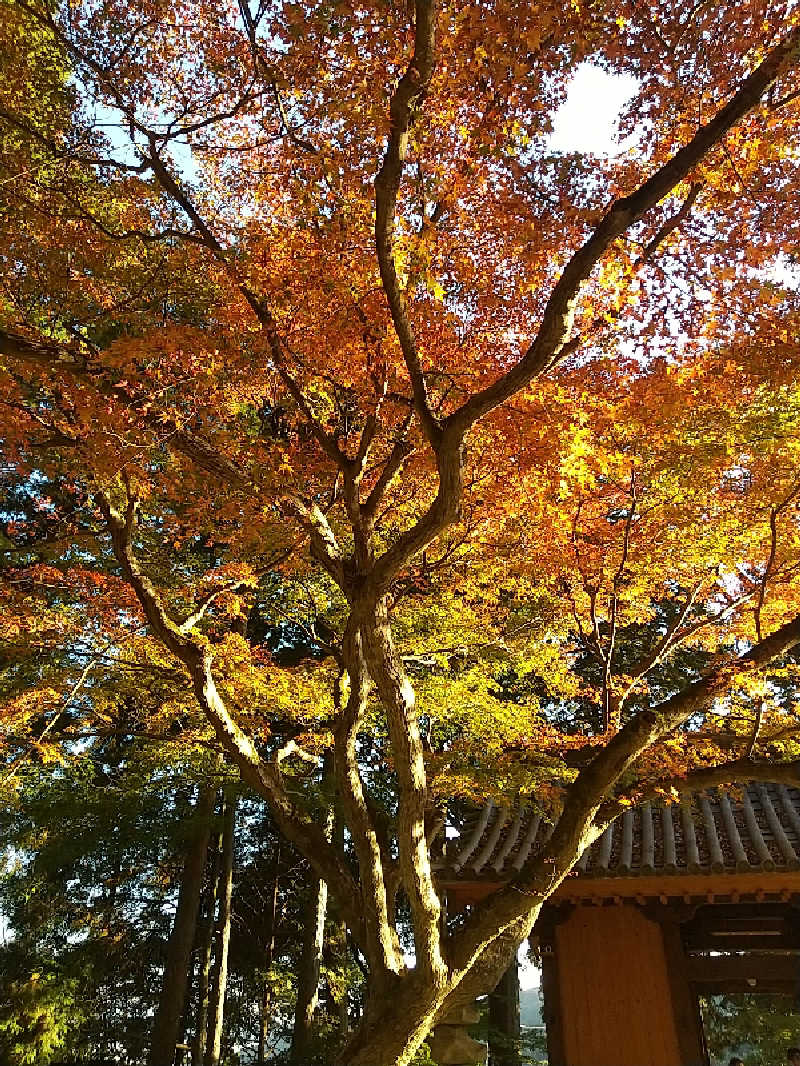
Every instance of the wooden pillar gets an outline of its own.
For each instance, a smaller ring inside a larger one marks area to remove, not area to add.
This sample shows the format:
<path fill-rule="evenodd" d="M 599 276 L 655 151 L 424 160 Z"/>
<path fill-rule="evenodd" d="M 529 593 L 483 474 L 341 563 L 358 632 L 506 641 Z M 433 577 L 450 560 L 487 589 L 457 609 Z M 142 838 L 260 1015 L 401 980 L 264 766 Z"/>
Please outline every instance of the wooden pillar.
<path fill-rule="evenodd" d="M 515 957 L 489 998 L 489 1066 L 520 1066 L 520 1006 L 518 961 Z"/>
<path fill-rule="evenodd" d="M 659 925 L 649 920 L 635 904 L 604 906 L 579 906 L 555 930 L 555 946 L 558 963 L 558 988 L 564 1046 L 562 1061 L 555 1060 L 552 1066 L 677 1066 L 694 1066 L 682 1059 L 664 942 Z"/>

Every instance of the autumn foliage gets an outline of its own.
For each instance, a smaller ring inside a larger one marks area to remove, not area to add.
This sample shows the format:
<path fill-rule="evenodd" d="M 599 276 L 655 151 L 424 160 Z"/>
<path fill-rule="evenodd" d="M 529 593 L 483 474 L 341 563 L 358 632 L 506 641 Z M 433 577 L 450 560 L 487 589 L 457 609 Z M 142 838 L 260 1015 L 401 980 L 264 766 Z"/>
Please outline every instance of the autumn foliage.
<path fill-rule="evenodd" d="M 157 744 L 218 746 L 327 883 L 370 967 L 367 1015 L 342 1062 L 406 1063 L 438 1015 L 491 984 L 545 899 L 620 807 L 647 795 L 756 776 L 798 780 L 796 690 L 800 611 L 800 308 L 795 265 L 800 231 L 796 171 L 800 141 L 799 26 L 792 4 L 517 4 L 185 3 L 48 4 L 4 0 L 1 23 L 0 390 L 3 460 L 2 593 L 4 781 L 28 760 L 69 760 L 76 740 L 113 727 L 121 698 L 136 696 L 137 730 Z M 558 826 L 509 888 L 453 932 L 442 928 L 426 833 L 451 798 L 539 803 Z M 548 134 L 576 67 L 585 60 L 639 80 L 621 119 L 625 150 L 603 157 L 552 151 Z M 350 843 L 344 854 L 294 794 L 331 749 Z M 418 963 L 408 970 L 394 930 L 397 893 L 407 897 Z M 367 750 L 393 798 L 370 796 Z"/>

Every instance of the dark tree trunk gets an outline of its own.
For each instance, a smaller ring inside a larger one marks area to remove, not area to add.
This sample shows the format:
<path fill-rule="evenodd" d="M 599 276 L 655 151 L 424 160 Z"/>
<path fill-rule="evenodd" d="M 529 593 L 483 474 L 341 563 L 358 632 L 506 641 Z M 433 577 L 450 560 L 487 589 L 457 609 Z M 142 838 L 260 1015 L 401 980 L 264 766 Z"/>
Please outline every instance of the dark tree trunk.
<path fill-rule="evenodd" d="M 327 995 L 330 1003 L 329 1012 L 338 1019 L 341 1038 L 347 1038 L 350 1025 L 347 990 L 347 955 L 348 949 L 346 924 L 340 921 L 335 921 L 330 924 L 327 950 L 328 966 Z"/>
<path fill-rule="evenodd" d="M 217 833 L 204 902 L 204 916 L 201 924 L 199 944 L 197 1009 L 195 1023 L 195 1036 L 192 1045 L 192 1066 L 202 1066 L 205 1054 L 209 1007 L 209 995 L 213 948 L 214 924 L 222 846 L 222 833 Z"/>
<path fill-rule="evenodd" d="M 264 982 L 260 1007 L 258 1049 L 258 1055 L 257 1062 L 258 1066 L 264 1066 L 266 1059 L 266 1039 L 271 1010 L 271 988 L 269 978 L 269 972 L 273 963 L 276 939 L 277 923 L 277 910 L 279 886 L 279 874 L 281 858 L 280 840 L 278 840 L 275 859 L 275 868 L 272 889 L 271 907 L 266 916 L 267 930 L 265 957 L 265 968 L 266 974 Z"/>
<path fill-rule="evenodd" d="M 194 810 L 194 817 L 197 823 L 194 836 L 189 844 L 183 868 L 176 911 L 169 941 L 160 997 L 154 1023 L 149 1060 L 150 1066 L 172 1066 L 185 1002 L 191 956 L 195 938 L 196 926 L 210 831 L 210 822 L 215 800 L 215 788 L 205 787 L 200 790 Z"/>
<path fill-rule="evenodd" d="M 321 879 L 311 876 L 309 897 L 305 908 L 303 941 L 298 980 L 298 988 L 290 1060 L 292 1066 L 302 1066 L 310 1043 L 314 1016 L 317 1004 L 327 904 L 327 887 Z"/>
<path fill-rule="evenodd" d="M 489 1066 L 520 1066 L 520 1008 L 518 962 L 515 957 L 489 998 Z"/>
<path fill-rule="evenodd" d="M 260 1006 L 259 1004 L 259 1026 L 257 1056 L 257 1066 L 265 1066 L 266 1060 L 266 1046 L 267 1032 L 271 1007 L 271 990 L 269 982 L 266 978 L 263 983 Z"/>
<path fill-rule="evenodd" d="M 227 796 L 224 803 L 221 864 L 218 882 L 219 907 L 216 930 L 216 946 L 212 990 L 210 1000 L 205 1061 L 205 1066 L 218 1066 L 221 1051 L 225 993 L 227 984 L 228 952 L 230 938 L 236 801 L 233 796 Z"/>
<path fill-rule="evenodd" d="M 309 892 L 304 915 L 304 927 L 290 1059 L 291 1066 L 301 1066 L 306 1056 L 311 1040 L 314 1016 L 317 1006 L 327 910 L 328 895 L 326 883 L 312 872 L 309 882 Z M 329 785 L 334 783 L 335 770 L 331 753 L 326 753 L 323 769 L 323 782 Z M 334 806 L 330 807 L 327 816 L 326 836 L 331 839 L 334 832 Z"/>

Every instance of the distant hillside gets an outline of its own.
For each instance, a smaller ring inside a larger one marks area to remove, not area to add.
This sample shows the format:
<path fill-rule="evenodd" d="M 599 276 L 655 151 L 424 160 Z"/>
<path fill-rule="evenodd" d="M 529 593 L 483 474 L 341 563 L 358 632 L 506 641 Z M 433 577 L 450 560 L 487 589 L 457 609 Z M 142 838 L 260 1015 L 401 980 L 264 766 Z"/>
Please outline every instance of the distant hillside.
<path fill-rule="evenodd" d="M 540 1027 L 544 1025 L 541 1012 L 541 1002 L 538 988 L 520 991 L 520 1019 L 522 1027 Z"/>

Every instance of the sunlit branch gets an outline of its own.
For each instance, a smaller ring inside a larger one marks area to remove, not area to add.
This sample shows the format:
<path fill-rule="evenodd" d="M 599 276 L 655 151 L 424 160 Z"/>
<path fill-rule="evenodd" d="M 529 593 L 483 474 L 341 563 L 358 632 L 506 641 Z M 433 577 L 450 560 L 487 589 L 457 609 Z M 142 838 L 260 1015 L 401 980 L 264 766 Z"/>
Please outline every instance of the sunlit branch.
<path fill-rule="evenodd" d="M 800 27 L 789 32 L 745 80 L 731 99 L 710 122 L 700 128 L 687 144 L 633 193 L 614 202 L 587 241 L 574 254 L 564 269 L 547 302 L 538 332 L 520 361 L 491 385 L 471 397 L 445 420 L 445 428 L 457 428 L 462 432 L 511 396 L 544 370 L 570 339 L 578 296 L 583 284 L 611 245 L 691 173 L 694 168 L 719 144 L 726 133 L 759 103 L 764 93 L 789 65 L 796 63 Z"/>
<path fill-rule="evenodd" d="M 691 185 L 688 194 L 678 211 L 665 221 L 652 239 L 643 250 L 637 262 L 637 266 L 644 264 L 651 259 L 665 239 L 689 217 L 693 206 L 704 186 L 704 182 L 696 182 Z"/>
<path fill-rule="evenodd" d="M 383 160 L 375 180 L 376 215 L 375 222 L 375 243 L 382 283 L 405 362 L 410 376 L 417 413 L 424 431 L 436 448 L 439 437 L 438 423 L 430 407 L 421 362 L 405 296 L 398 276 L 393 247 L 396 204 L 406 157 L 410 131 L 425 100 L 435 67 L 436 0 L 416 0 L 414 51 L 410 61 L 392 96 L 390 104 L 390 133 Z"/>
<path fill-rule="evenodd" d="M 694 770 L 679 776 L 672 776 L 650 783 L 646 787 L 621 793 L 601 805 L 595 817 L 595 824 L 603 829 L 633 804 L 639 804 L 647 800 L 664 799 L 675 794 L 684 795 L 723 785 L 735 785 L 743 781 L 755 781 L 800 786 L 800 760 L 785 762 L 756 762 L 748 756 L 709 768 Z"/>
<path fill-rule="evenodd" d="M 114 553 L 126 579 L 135 593 L 154 634 L 188 671 L 199 706 L 214 729 L 220 742 L 239 769 L 244 780 L 267 801 L 273 816 L 284 835 L 301 847 L 319 876 L 327 882 L 357 936 L 363 931 L 363 922 L 356 905 L 358 894 L 354 880 L 340 857 L 320 829 L 289 797 L 278 766 L 262 761 L 254 745 L 231 716 L 216 685 L 212 670 L 213 652 L 207 641 L 183 632 L 170 616 L 154 584 L 143 570 L 134 550 L 132 539 L 136 516 L 136 500 L 126 485 L 125 511 L 120 513 L 107 491 L 98 492 L 97 500 L 110 532 Z"/>

